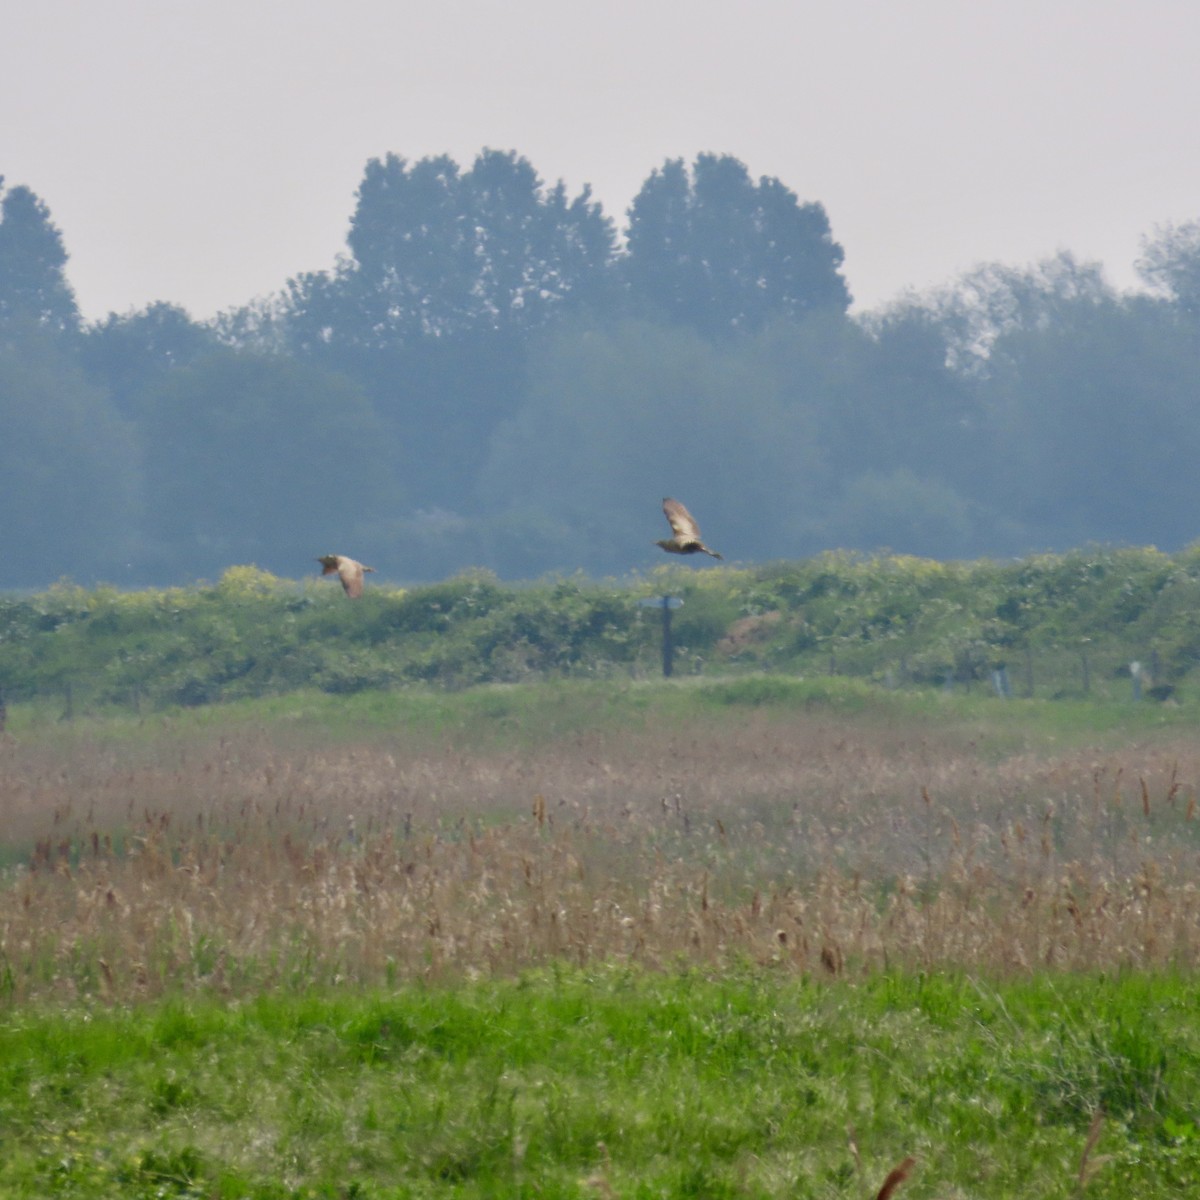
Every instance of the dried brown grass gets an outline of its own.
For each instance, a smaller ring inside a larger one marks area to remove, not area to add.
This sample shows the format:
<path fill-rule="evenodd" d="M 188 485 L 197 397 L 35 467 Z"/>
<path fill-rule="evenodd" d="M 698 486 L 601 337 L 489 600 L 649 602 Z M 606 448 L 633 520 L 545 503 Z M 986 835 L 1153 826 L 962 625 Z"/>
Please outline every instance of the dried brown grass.
<path fill-rule="evenodd" d="M 508 972 L 556 959 L 717 966 L 746 961 L 820 975 L 844 975 L 891 967 L 956 966 L 993 972 L 1194 966 L 1200 961 L 1200 843 L 1195 798 L 1200 749 L 1183 740 L 1112 751 L 984 755 L 963 736 L 803 715 L 783 719 L 757 715 L 722 718 L 661 734 L 651 730 L 566 737 L 533 752 L 479 752 L 394 739 L 306 747 L 260 731 L 166 740 L 135 750 L 77 743 L 66 752 L 8 742 L 0 750 L 0 818 L 14 859 L 0 879 L 0 986 L 12 1000 L 93 995 L 122 1000 L 196 987 L 226 991 Z"/>

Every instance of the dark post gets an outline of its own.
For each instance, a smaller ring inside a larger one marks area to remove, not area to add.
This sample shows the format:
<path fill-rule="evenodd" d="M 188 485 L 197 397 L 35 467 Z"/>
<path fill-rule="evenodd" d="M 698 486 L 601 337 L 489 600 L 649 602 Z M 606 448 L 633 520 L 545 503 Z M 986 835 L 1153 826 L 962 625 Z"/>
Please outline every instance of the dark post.
<path fill-rule="evenodd" d="M 669 595 L 658 597 L 647 597 L 637 601 L 641 607 L 659 607 L 662 611 L 662 660 L 664 677 L 671 677 L 673 670 L 673 648 L 671 626 L 671 610 L 684 604 L 682 598 Z"/>

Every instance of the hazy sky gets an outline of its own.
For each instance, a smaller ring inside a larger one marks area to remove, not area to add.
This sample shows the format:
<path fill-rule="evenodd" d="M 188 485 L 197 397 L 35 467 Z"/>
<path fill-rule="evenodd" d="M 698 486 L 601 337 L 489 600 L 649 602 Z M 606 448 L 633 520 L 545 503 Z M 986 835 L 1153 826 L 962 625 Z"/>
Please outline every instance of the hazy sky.
<path fill-rule="evenodd" d="M 1132 285 L 1140 237 L 1162 222 L 1200 218 L 1200 4 L 1195 0 L 919 0 L 608 0 L 596 5 L 554 0 L 33 0 L 6 6 L 0 50 L 0 175 L 31 187 L 48 204 L 70 251 L 69 276 L 88 319 L 166 299 L 203 318 L 279 288 L 291 274 L 329 266 L 341 249 L 364 164 L 390 151 L 411 159 L 447 152 L 466 167 L 482 147 L 519 151 L 550 184 L 563 178 L 572 194 L 587 182 L 619 226 L 640 183 L 667 158 L 726 152 L 825 206 L 846 254 L 845 273 L 859 307 L 875 307 L 904 290 L 945 282 L 982 260 L 1023 265 L 1063 249 L 1104 262 L 1114 284 Z"/>

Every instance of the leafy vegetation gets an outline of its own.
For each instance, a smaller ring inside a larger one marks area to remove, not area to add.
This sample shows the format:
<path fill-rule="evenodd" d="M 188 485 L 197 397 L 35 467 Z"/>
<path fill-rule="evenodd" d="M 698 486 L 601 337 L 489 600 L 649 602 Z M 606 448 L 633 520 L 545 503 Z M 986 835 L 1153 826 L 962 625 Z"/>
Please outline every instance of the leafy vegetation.
<path fill-rule="evenodd" d="M 0 600 L 0 681 L 9 700 L 53 699 L 79 710 L 95 705 L 188 706 L 311 688 L 335 694 L 427 684 L 451 688 L 552 677 L 639 678 L 661 670 L 661 613 L 638 601 L 671 592 L 685 601 L 672 615 L 675 672 L 683 674 L 847 675 L 891 687 L 930 685 L 1050 697 L 1182 699 L 1200 660 L 1200 554 L 1095 549 L 1010 562 L 945 563 L 899 556 L 823 555 L 809 561 L 695 571 L 670 565 L 628 583 L 597 583 L 578 576 L 516 587 L 479 571 L 430 586 L 403 590 L 377 584 L 351 605 L 336 588 L 312 579 L 301 585 L 250 567 L 230 568 L 215 585 L 130 592 L 62 585 L 40 594 Z M 762 681 L 732 693 L 747 697 L 789 685 Z"/>

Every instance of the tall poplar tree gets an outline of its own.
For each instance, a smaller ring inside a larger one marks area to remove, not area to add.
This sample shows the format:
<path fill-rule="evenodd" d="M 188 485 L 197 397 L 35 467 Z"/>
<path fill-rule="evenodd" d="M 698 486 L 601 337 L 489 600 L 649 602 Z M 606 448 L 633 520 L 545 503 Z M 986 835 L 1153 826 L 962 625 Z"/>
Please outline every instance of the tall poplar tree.
<path fill-rule="evenodd" d="M 0 330 L 34 326 L 46 332 L 73 333 L 78 331 L 80 320 L 74 294 L 64 275 L 67 256 L 59 230 L 52 222 L 48 208 L 29 188 L 19 185 L 5 190 L 0 178 Z"/>
<path fill-rule="evenodd" d="M 822 311 L 846 312 L 851 296 L 840 271 L 844 253 L 834 238 L 823 205 L 802 202 L 778 180 L 765 177 L 754 183 L 743 163 L 727 155 L 700 154 L 689 172 L 681 159 L 668 161 L 649 177 L 630 208 L 624 275 L 634 305 L 711 337 L 757 331 L 774 318 L 796 318 Z"/>

